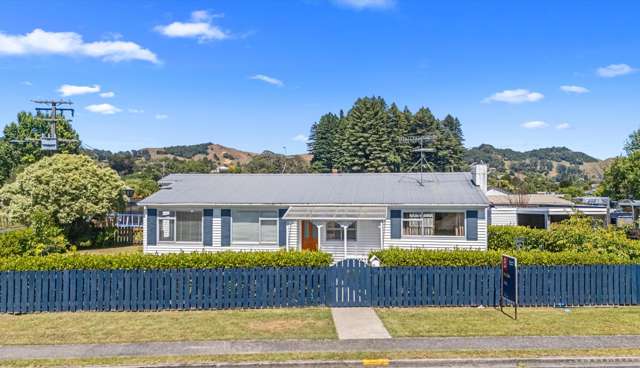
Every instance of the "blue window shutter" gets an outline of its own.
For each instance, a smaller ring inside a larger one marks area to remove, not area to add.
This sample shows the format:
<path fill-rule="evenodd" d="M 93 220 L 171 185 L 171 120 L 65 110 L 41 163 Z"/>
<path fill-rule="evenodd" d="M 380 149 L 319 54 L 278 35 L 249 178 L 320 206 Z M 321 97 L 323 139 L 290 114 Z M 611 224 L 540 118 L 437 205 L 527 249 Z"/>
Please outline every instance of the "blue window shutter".
<path fill-rule="evenodd" d="M 400 239 L 401 237 L 401 210 L 392 210 L 390 211 L 391 223 L 391 238 L 394 239 Z"/>
<path fill-rule="evenodd" d="M 231 246 L 231 209 L 221 209 L 221 246 Z"/>
<path fill-rule="evenodd" d="M 157 243 L 156 234 L 157 230 L 157 209 L 148 208 L 147 211 L 147 245 L 156 245 Z"/>
<path fill-rule="evenodd" d="M 466 213 L 466 239 L 472 241 L 478 240 L 478 210 L 467 210 Z"/>
<path fill-rule="evenodd" d="M 282 218 L 287 211 L 286 207 L 285 209 L 279 209 L 278 212 L 279 221 L 278 222 L 279 226 L 278 231 L 279 246 L 281 246 L 281 247 L 286 245 L 286 221 L 282 219 Z"/>
<path fill-rule="evenodd" d="M 213 237 L 212 239 L 213 231 L 212 227 L 213 217 L 213 209 L 203 209 L 203 246 L 213 246 Z"/>

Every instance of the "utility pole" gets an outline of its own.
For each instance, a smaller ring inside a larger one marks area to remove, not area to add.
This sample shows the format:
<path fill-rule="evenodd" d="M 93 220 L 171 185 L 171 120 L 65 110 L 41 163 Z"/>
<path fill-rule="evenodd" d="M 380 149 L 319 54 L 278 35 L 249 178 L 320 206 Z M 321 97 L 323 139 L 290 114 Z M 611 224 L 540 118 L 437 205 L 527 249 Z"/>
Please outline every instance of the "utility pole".
<path fill-rule="evenodd" d="M 72 101 L 58 100 L 32 100 L 33 103 L 46 105 L 49 107 L 36 107 L 36 119 L 49 122 L 49 133 L 42 133 L 39 139 L 33 138 L 27 138 L 19 140 L 11 140 L 10 143 L 27 143 L 40 142 L 41 150 L 46 151 L 57 151 L 58 147 L 58 142 L 79 142 L 75 139 L 59 139 L 57 136 L 57 122 L 65 120 L 63 113 L 70 110 L 72 116 L 74 116 L 74 109 L 61 107 L 64 105 L 71 105 Z M 45 113 L 44 117 L 39 116 L 40 113 Z"/>

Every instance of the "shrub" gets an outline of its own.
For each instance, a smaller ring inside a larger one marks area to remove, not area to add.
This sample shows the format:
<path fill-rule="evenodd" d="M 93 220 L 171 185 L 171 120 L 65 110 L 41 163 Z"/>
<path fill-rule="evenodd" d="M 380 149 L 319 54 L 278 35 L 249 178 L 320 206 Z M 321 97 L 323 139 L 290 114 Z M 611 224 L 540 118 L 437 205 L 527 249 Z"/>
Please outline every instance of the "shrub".
<path fill-rule="evenodd" d="M 463 267 L 468 266 L 500 266 L 501 257 L 504 252 L 492 250 L 486 251 L 454 250 L 450 251 L 419 249 L 406 249 L 392 248 L 384 250 L 376 251 L 370 253 L 380 259 L 383 266 L 406 266 L 410 267 L 429 266 Z M 635 264 L 640 262 L 632 260 L 630 258 L 612 254 L 591 253 L 571 251 L 555 252 L 533 250 L 531 251 L 511 251 L 507 254 L 518 258 L 518 265 L 540 265 L 544 266 L 557 265 L 582 265 Z"/>
<path fill-rule="evenodd" d="M 64 255 L 52 255 L 44 257 L 13 257 L 0 259 L 0 271 L 13 270 L 17 271 L 40 270 L 109 269 L 177 269 L 192 268 L 196 269 L 215 268 L 297 267 L 328 267 L 332 262 L 332 257 L 329 253 L 315 252 L 280 251 L 276 252 L 242 252 L 226 251 L 214 253 L 192 253 L 159 255 L 141 254 L 93 255 L 68 254 Z"/>
<path fill-rule="evenodd" d="M 599 226 L 595 226 L 591 218 L 581 215 L 577 215 L 558 223 L 552 224 L 551 230 L 535 229 L 518 226 L 489 226 L 488 250 L 515 250 L 515 238 L 524 238 L 524 245 L 522 250 L 541 250 L 553 252 L 571 251 L 617 255 L 634 259 L 640 259 L 640 241 L 629 240 L 624 230 L 612 227 L 606 228 Z"/>
<path fill-rule="evenodd" d="M 0 234 L 0 257 L 19 256 L 27 253 L 35 248 L 35 238 L 32 229 L 28 228 L 21 229 L 7 232 Z"/>

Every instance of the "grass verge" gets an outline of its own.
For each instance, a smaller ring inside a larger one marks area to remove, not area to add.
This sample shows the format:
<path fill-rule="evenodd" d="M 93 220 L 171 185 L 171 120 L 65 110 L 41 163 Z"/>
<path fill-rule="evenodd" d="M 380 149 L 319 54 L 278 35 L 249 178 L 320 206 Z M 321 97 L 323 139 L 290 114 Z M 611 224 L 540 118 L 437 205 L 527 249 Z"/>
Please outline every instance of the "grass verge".
<path fill-rule="evenodd" d="M 555 308 L 520 308 L 518 312 L 518 320 L 514 320 L 494 308 L 381 308 L 376 310 L 383 323 L 392 336 L 397 337 L 460 336 L 531 336 L 542 335 L 546 336 L 593 335 L 640 335 L 640 307 L 599 308 L 582 307 L 569 309 Z M 504 311 L 513 315 L 513 309 L 509 308 Z"/>
<path fill-rule="evenodd" d="M 276 362 L 310 360 L 319 360 L 335 361 L 373 359 L 388 359 L 392 360 L 411 359 L 435 359 L 494 358 L 536 358 L 556 356 L 575 357 L 640 356 L 640 349 L 593 349 L 591 350 L 502 350 L 482 351 L 472 350 L 442 351 L 372 352 L 350 353 L 302 353 L 268 354 L 222 355 L 146 357 L 91 358 L 73 359 L 46 359 L 24 360 L 0 360 L 0 366 L 13 368 L 26 367 L 94 366 L 99 365 L 117 366 L 122 365 L 186 364 L 190 364 L 259 362 Z"/>
<path fill-rule="evenodd" d="M 0 315 L 0 345 L 113 343 L 163 341 L 235 340 L 252 339 L 335 339 L 336 335 L 329 308 L 292 308 L 287 309 L 238 310 L 220 311 L 176 311 L 154 312 L 98 312 L 50 313 L 19 315 Z"/>

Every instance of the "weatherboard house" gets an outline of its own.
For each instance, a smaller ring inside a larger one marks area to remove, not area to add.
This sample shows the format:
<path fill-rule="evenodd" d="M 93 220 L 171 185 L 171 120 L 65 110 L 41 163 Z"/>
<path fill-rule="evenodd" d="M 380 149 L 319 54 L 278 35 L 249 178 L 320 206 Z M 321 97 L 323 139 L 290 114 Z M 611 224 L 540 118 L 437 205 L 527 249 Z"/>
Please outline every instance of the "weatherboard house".
<path fill-rule="evenodd" d="M 366 259 L 370 251 L 388 248 L 468 249 L 487 250 L 487 220 L 489 201 L 485 193 L 487 186 L 487 166 L 478 164 L 468 173 L 379 173 L 347 174 L 173 174 L 161 179 L 161 190 L 139 202 L 144 208 L 144 252 L 155 254 L 183 252 L 198 252 L 276 250 L 319 250 L 331 253 L 336 261 L 347 258 Z"/>

